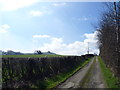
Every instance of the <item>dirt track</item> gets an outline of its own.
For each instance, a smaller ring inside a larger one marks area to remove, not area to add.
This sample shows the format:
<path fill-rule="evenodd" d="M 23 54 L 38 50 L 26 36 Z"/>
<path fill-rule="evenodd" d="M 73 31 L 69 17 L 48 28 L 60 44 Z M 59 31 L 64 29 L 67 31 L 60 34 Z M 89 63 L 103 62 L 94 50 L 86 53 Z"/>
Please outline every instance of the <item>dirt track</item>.
<path fill-rule="evenodd" d="M 94 57 L 91 62 L 88 63 L 90 64 L 88 64 L 83 68 L 78 71 L 78 72 L 68 79 L 63 83 L 58 86 L 57 88 L 106 88 L 106 85 L 103 78 L 102 72 L 100 67 L 99 62 L 97 56 L 96 58 Z"/>

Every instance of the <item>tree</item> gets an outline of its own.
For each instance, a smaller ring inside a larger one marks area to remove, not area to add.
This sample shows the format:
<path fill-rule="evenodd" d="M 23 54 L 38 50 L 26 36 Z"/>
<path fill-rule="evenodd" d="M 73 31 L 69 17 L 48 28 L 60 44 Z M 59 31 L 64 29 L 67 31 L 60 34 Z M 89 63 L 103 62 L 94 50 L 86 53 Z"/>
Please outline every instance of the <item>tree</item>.
<path fill-rule="evenodd" d="M 107 66 L 111 68 L 111 69 L 116 75 L 120 77 L 120 66 L 119 68 L 120 60 L 120 38 L 119 40 L 120 36 L 120 2 L 115 2 L 113 3 L 109 3 L 105 4 L 107 5 L 107 11 L 102 14 L 101 19 L 99 22 L 99 30 L 97 30 L 98 32 L 97 36 L 98 40 L 98 43 L 100 51 L 100 55 L 103 59 Z"/>
<path fill-rule="evenodd" d="M 35 50 L 35 52 L 33 53 L 37 54 L 41 54 L 43 53 L 39 50 Z"/>

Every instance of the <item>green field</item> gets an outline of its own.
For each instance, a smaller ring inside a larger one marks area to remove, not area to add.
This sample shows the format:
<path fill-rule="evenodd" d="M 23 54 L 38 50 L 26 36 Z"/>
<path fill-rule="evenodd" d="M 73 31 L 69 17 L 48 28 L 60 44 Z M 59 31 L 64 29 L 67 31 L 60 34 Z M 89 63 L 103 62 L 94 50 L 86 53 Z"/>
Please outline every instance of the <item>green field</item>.
<path fill-rule="evenodd" d="M 40 57 L 63 57 L 63 55 L 50 55 L 42 54 L 40 55 L 2 55 L 2 57 L 6 58 L 10 57 L 17 58 L 26 58 L 31 57 L 35 58 L 35 57 L 39 58 Z"/>

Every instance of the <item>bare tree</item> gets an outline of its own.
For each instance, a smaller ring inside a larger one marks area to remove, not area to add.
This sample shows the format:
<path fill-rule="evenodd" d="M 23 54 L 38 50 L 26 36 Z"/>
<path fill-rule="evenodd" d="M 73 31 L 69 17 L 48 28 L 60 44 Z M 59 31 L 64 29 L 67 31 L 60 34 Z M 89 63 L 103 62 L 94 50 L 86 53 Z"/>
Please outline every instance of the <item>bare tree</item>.
<path fill-rule="evenodd" d="M 119 40 L 120 36 L 120 2 L 115 2 L 113 3 L 107 3 L 106 5 L 107 11 L 102 14 L 101 19 L 99 22 L 99 28 L 97 36 L 98 38 L 98 43 L 100 51 L 100 55 L 103 59 L 105 63 L 114 73 L 116 75 L 120 77 L 120 65 L 119 67 L 120 61 L 120 38 Z"/>

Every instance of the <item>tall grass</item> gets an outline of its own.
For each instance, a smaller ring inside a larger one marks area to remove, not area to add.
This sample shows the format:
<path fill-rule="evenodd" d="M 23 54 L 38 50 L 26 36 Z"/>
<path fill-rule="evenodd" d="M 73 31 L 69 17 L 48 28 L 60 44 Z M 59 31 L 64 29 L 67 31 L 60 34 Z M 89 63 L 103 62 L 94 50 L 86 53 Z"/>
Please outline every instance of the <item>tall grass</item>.
<path fill-rule="evenodd" d="M 119 82 L 117 78 L 115 77 L 114 76 L 112 72 L 111 72 L 109 68 L 108 69 L 99 55 L 98 59 L 100 63 L 101 68 L 103 73 L 104 78 L 107 84 L 108 88 L 120 88 Z"/>

